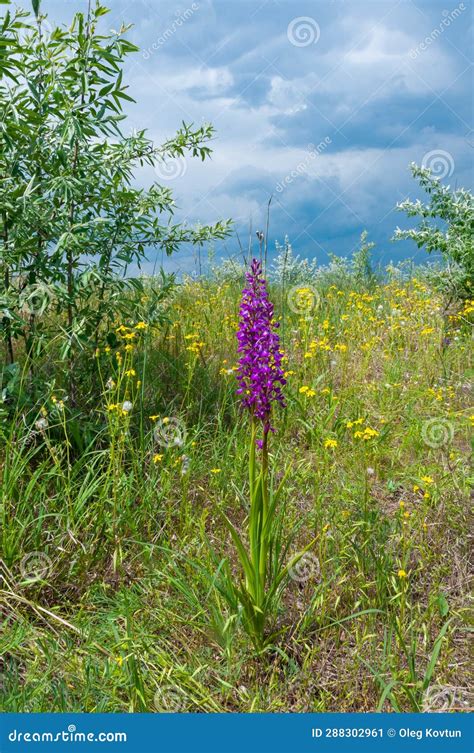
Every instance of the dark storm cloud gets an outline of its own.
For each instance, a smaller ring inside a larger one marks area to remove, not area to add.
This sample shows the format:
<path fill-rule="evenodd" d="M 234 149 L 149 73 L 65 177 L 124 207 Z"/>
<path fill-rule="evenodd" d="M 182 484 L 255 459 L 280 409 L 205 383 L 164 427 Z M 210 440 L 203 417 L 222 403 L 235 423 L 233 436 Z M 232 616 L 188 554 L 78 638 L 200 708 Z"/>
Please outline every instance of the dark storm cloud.
<path fill-rule="evenodd" d="M 408 244 L 389 244 L 395 225 L 403 223 L 403 217 L 393 211 L 397 200 L 418 194 L 407 168 L 410 161 L 421 162 L 441 152 L 447 166 L 445 181 L 459 185 L 470 185 L 474 139 L 471 120 L 470 35 L 473 11 L 470 2 L 357 1 L 297 2 L 291 1 L 203 0 L 175 2 L 156 0 L 109 0 L 112 11 L 103 25 L 135 24 L 129 35 L 142 51 L 128 60 L 125 77 L 137 102 L 129 107 L 130 125 L 147 128 L 156 142 L 170 136 L 183 120 L 196 122 L 212 121 L 217 132 L 212 161 L 203 165 L 188 160 L 185 174 L 172 184 L 182 216 L 191 221 L 211 222 L 221 217 L 235 216 L 238 230 L 264 225 L 267 201 L 273 192 L 270 246 L 288 234 L 301 254 L 315 255 L 323 262 L 327 251 L 349 255 L 364 227 L 377 242 L 382 260 L 417 251 Z M 57 21 L 66 21 L 73 9 L 86 8 L 86 2 L 44 0 L 43 7 Z M 326 139 L 330 142 L 314 160 L 307 155 Z M 137 176 L 144 184 L 157 178 L 150 170 Z M 192 253 L 183 253 L 182 262 L 192 264 Z"/>

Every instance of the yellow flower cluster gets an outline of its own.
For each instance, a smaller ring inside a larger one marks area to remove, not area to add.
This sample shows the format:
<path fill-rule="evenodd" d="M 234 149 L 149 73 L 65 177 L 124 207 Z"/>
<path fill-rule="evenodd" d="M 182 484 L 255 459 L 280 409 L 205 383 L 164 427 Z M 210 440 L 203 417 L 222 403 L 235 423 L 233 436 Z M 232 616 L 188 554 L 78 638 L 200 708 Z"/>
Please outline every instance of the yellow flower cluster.
<path fill-rule="evenodd" d="M 116 333 L 121 337 L 124 342 L 124 350 L 127 352 L 132 352 L 134 348 L 134 344 L 136 343 L 137 334 L 141 331 L 148 329 L 148 325 L 145 321 L 140 321 L 132 326 L 128 326 L 121 324 L 116 327 Z M 120 366 L 121 362 L 118 356 L 121 354 L 117 353 L 117 360 Z M 110 348 L 105 348 L 105 352 L 110 352 Z"/>
<path fill-rule="evenodd" d="M 466 301 L 464 307 L 460 313 L 460 316 L 466 316 L 474 312 L 474 299 L 471 299 Z"/>
<path fill-rule="evenodd" d="M 51 396 L 51 401 L 55 406 L 57 408 L 60 410 L 63 410 L 65 406 L 64 405 L 64 401 L 62 400 L 58 400 L 56 396 L 52 395 L 54 396 Z"/>
<path fill-rule="evenodd" d="M 318 349 L 322 351 L 331 351 L 331 347 L 328 339 L 325 335 L 322 339 L 316 340 L 312 340 L 309 345 L 306 353 L 305 351 L 304 358 L 312 358 L 315 356 Z"/>
<path fill-rule="evenodd" d="M 301 287 L 295 291 L 295 304 L 299 312 L 304 312 L 308 313 L 314 308 L 315 300 L 315 294 L 313 290 L 309 287 Z"/>
<path fill-rule="evenodd" d="M 361 439 L 365 441 L 372 439 L 379 436 L 379 432 L 367 425 L 363 430 L 358 430 L 353 434 L 354 438 Z"/>
<path fill-rule="evenodd" d="M 364 420 L 363 418 L 359 418 L 359 419 L 352 421 L 350 421 L 346 423 L 346 427 L 350 429 L 356 426 L 363 424 Z"/>
<path fill-rule="evenodd" d="M 127 400 L 120 404 L 118 403 L 108 403 L 106 407 L 109 413 L 115 412 L 120 415 L 125 416 L 129 415 L 133 407 L 130 401 Z"/>
<path fill-rule="evenodd" d="M 315 396 L 317 394 L 315 390 L 309 387 L 304 385 L 299 388 L 299 392 L 300 394 L 304 394 L 305 396 L 310 398 Z"/>
<path fill-rule="evenodd" d="M 359 426 L 362 428 L 356 430 L 353 434 L 353 438 L 364 440 L 362 441 L 367 441 L 376 437 L 379 436 L 379 432 L 369 426 L 363 426 L 364 421 L 363 417 L 353 421 L 346 422 L 346 427 L 350 429 Z"/>
<path fill-rule="evenodd" d="M 436 389 L 431 387 L 427 389 L 427 394 L 431 395 L 436 401 L 441 402 L 444 400 L 451 399 L 455 397 L 455 389 L 450 385 L 446 387 L 436 387 Z"/>
<path fill-rule="evenodd" d="M 232 376 L 237 369 L 237 366 L 227 367 L 228 362 L 225 358 L 222 362 L 223 365 L 219 372 L 221 374 L 219 375 L 228 376 Z"/>
<path fill-rule="evenodd" d="M 203 346 L 205 345 L 204 341 L 201 341 L 199 335 L 194 333 L 185 335 L 185 341 L 191 341 L 190 343 L 186 348 L 187 351 L 194 353 L 199 355 Z"/>

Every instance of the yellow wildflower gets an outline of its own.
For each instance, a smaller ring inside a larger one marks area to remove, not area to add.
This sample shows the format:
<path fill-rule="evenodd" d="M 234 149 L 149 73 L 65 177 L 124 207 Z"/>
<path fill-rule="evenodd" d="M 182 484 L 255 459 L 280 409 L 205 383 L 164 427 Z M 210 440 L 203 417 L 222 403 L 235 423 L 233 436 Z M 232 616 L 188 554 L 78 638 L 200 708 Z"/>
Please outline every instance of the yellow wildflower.
<path fill-rule="evenodd" d="M 366 427 L 364 430 L 364 438 L 367 439 L 375 437 L 379 435 L 379 433 L 377 430 L 373 429 L 370 427 Z"/>

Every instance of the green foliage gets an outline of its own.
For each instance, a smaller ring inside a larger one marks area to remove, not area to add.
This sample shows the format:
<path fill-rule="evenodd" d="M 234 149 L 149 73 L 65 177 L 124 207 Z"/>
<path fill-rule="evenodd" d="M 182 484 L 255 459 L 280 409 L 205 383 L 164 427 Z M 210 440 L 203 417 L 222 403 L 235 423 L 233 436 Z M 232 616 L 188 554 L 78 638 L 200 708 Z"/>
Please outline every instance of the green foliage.
<path fill-rule="evenodd" d="M 432 176 L 430 170 L 412 163 L 411 170 L 413 175 L 429 196 L 429 203 L 425 204 L 418 200 L 414 202 L 408 199 L 398 204 L 396 208 L 407 213 L 408 217 L 420 217 L 421 221 L 417 228 L 406 230 L 396 229 L 394 240 L 410 238 L 416 242 L 418 248 L 425 247 L 428 253 L 440 252 L 447 264 L 447 270 L 442 279 L 448 293 L 454 297 L 466 298 L 473 295 L 474 277 L 474 197 L 471 192 L 463 188 L 451 191 L 449 186 L 442 185 L 439 178 Z M 438 226 L 440 219 L 445 227 Z"/>
<path fill-rule="evenodd" d="M 268 621 L 275 618 L 283 589 L 293 569 L 311 546 L 314 541 L 284 564 L 292 537 L 284 537 L 282 522 L 284 515 L 284 506 L 279 507 L 279 499 L 286 479 L 289 473 L 289 468 L 275 491 L 270 482 L 268 472 L 268 449 L 265 441 L 262 451 L 262 460 L 259 467 L 256 455 L 257 426 L 253 420 L 249 451 L 249 492 L 250 498 L 248 522 L 248 551 L 242 537 L 224 512 L 220 511 L 224 522 L 229 531 L 237 552 L 244 578 L 234 577 L 227 561 L 223 568 L 224 579 L 217 577 L 217 587 L 232 610 L 242 612 L 242 624 L 258 652 L 272 644 L 277 634 L 267 632 Z"/>
<path fill-rule="evenodd" d="M 356 282 L 360 283 L 364 283 L 369 286 L 375 282 L 375 275 L 372 267 L 371 258 L 371 251 L 375 246 L 374 242 L 367 242 L 368 231 L 364 230 L 361 235 L 360 240 L 360 246 L 354 253 L 352 263 Z"/>
<path fill-rule="evenodd" d="M 359 246 L 350 258 L 337 256 L 329 251 L 328 255 L 330 260 L 328 264 L 318 266 L 317 260 L 300 259 L 299 255 L 294 255 L 291 243 L 287 236 L 282 247 L 277 241 L 276 246 L 277 255 L 274 264 L 270 267 L 269 278 L 286 289 L 299 284 L 316 285 L 323 288 L 329 288 L 332 284 L 342 288 L 354 287 L 358 289 L 365 290 L 377 282 L 377 275 L 372 265 L 371 251 L 375 246 L 375 242 L 367 242 L 368 233 L 365 229 L 361 234 Z"/>
<path fill-rule="evenodd" d="M 284 286 L 297 284 L 312 281 L 317 273 L 317 264 L 316 260 L 300 259 L 299 255 L 295 256 L 290 242 L 288 236 L 285 236 L 284 244 L 282 247 L 276 240 L 276 249 L 277 255 L 275 261 L 270 270 L 270 276 L 275 282 Z"/>
<path fill-rule="evenodd" d="M 9 363 L 17 359 L 15 340 L 22 339 L 25 352 L 35 357 L 58 331 L 49 329 L 47 313 L 54 311 L 59 317 L 63 358 L 71 359 L 78 350 L 95 346 L 113 318 L 127 316 L 127 289 L 140 290 L 143 281 L 125 276 L 131 264 L 140 267 L 149 248 L 161 249 L 170 255 L 183 243 L 200 244 L 227 234 L 228 222 L 192 229 L 173 221 L 175 207 L 170 189 L 155 182 L 147 190 L 134 185 L 134 174 L 139 165 L 157 166 L 168 160 L 188 157 L 208 158 L 213 130 L 209 124 L 196 128 L 184 122 L 174 137 L 158 147 L 153 144 L 142 129 L 127 136 L 122 131 L 124 103 L 133 101 L 123 81 L 122 70 L 126 56 L 138 50 L 126 37 L 127 25 L 107 34 L 99 29 L 99 21 L 109 11 L 99 3 L 86 15 L 77 12 L 68 28 L 45 29 L 45 18 L 36 2 L 33 19 L 26 10 L 7 11 L 0 22 L 0 239 L 1 257 L 0 308 Z"/>

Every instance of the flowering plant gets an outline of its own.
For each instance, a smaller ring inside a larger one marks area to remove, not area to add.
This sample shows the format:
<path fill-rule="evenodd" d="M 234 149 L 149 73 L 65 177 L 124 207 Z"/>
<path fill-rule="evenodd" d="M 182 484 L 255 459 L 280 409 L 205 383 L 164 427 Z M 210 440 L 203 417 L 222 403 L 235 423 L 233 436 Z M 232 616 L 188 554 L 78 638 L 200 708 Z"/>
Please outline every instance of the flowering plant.
<path fill-rule="evenodd" d="M 251 411 L 254 428 L 260 420 L 263 426 L 263 439 L 257 441 L 262 450 L 266 444 L 268 432 L 273 429 L 271 425 L 272 402 L 278 402 L 283 408 L 285 405 L 281 388 L 286 382 L 281 366 L 282 358 L 277 330 L 278 324 L 273 317 L 273 306 L 268 297 L 266 282 L 262 276 L 261 263 L 254 259 L 247 277 L 248 287 L 243 290 L 240 311 L 240 325 L 237 334 L 238 350 L 241 355 L 237 375 L 239 386 L 237 393 L 242 396 L 242 405 Z"/>
<path fill-rule="evenodd" d="M 242 397 L 242 407 L 249 410 L 251 418 L 249 461 L 249 482 L 250 500 L 248 522 L 248 550 L 237 530 L 226 515 L 222 514 L 236 547 L 244 577 L 236 586 L 228 568 L 226 582 L 220 590 L 232 606 L 241 608 L 244 626 L 258 650 L 264 648 L 276 635 L 266 635 L 266 623 L 288 574 L 309 547 L 295 556 L 284 566 L 284 560 L 288 547 L 283 544 L 281 521 L 282 516 L 277 504 L 288 470 L 284 475 L 277 489 L 273 490 L 269 474 L 269 434 L 275 430 L 272 424 L 272 409 L 275 402 L 285 408 L 282 388 L 286 382 L 282 368 L 282 353 L 277 332 L 278 324 L 274 319 L 273 305 L 270 301 L 260 262 L 254 259 L 246 276 L 248 285 L 243 291 L 240 309 L 240 320 L 237 335 L 240 358 L 237 374 L 239 385 L 237 392 Z"/>

